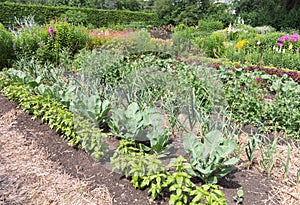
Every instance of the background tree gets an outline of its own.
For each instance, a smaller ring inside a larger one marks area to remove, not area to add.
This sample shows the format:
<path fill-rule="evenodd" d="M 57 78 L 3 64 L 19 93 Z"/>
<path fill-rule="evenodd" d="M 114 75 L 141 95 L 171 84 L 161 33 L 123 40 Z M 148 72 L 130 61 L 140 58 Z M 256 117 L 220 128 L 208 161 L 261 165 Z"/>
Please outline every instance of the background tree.
<path fill-rule="evenodd" d="M 156 0 L 155 3 L 155 9 L 158 14 L 160 19 L 162 19 L 162 23 L 168 24 L 170 23 L 174 24 L 178 24 L 183 23 L 189 25 L 196 25 L 197 23 L 203 16 L 208 7 L 210 6 L 211 2 L 210 0 Z"/>

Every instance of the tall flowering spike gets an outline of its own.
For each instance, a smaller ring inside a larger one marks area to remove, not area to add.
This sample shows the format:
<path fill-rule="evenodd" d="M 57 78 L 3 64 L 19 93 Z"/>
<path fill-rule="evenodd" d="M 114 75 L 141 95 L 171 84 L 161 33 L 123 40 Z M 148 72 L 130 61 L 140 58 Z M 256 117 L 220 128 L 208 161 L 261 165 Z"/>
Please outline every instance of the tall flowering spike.
<path fill-rule="evenodd" d="M 48 31 L 51 37 L 53 37 L 54 32 L 55 32 L 54 28 L 50 25 Z"/>

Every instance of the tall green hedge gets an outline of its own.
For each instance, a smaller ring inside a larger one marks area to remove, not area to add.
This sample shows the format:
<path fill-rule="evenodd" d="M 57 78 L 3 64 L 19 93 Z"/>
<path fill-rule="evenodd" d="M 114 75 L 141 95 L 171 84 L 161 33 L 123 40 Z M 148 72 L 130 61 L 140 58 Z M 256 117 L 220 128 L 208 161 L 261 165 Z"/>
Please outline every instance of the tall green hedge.
<path fill-rule="evenodd" d="M 62 6 L 56 7 L 50 6 L 34 5 L 22 4 L 6 2 L 0 2 L 0 21 L 3 25 L 8 26 L 14 19 L 14 17 L 21 18 L 26 16 L 33 15 L 36 21 L 40 23 L 44 23 L 50 20 L 60 16 L 69 10 L 80 11 L 87 14 L 88 17 L 87 22 L 97 27 L 105 26 L 115 24 L 126 24 L 132 22 L 144 22 L 147 24 L 151 24 L 158 21 L 157 15 L 153 13 L 135 12 L 120 10 L 104 10 L 88 8 L 79 8 Z"/>

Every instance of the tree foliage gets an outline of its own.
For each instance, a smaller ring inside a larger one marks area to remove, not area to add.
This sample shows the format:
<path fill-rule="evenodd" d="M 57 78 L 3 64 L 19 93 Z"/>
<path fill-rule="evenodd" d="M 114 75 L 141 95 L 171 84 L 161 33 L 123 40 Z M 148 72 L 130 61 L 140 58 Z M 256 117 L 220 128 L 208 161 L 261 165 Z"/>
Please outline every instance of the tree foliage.
<path fill-rule="evenodd" d="M 296 0 L 235 0 L 235 7 L 238 15 L 244 19 L 246 23 L 255 26 L 270 25 L 278 29 L 284 29 L 289 28 L 300 29 L 300 14 L 299 16 L 300 8 L 300 2 Z"/>
<path fill-rule="evenodd" d="M 180 24 L 182 23 L 188 25 L 196 25 L 199 19 L 201 19 L 208 8 L 210 4 L 210 0 L 160 0 L 156 0 L 155 3 L 155 8 L 158 14 L 160 19 L 165 23 Z"/>

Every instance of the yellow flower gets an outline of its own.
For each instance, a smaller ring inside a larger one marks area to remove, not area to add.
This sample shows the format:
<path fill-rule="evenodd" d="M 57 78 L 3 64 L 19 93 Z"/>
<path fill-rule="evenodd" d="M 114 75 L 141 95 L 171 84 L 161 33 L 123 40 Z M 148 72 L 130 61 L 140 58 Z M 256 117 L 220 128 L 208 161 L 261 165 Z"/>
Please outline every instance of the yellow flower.
<path fill-rule="evenodd" d="M 294 47 L 293 46 L 291 43 L 288 48 L 288 50 L 290 50 Z"/>
<path fill-rule="evenodd" d="M 242 40 L 240 41 L 236 44 L 236 48 L 240 49 L 241 48 L 247 43 L 249 42 L 246 40 Z"/>

